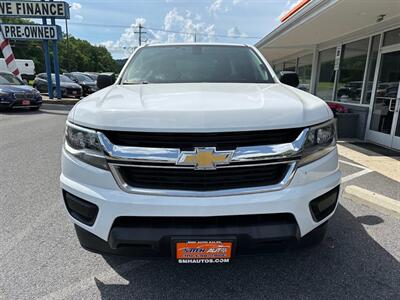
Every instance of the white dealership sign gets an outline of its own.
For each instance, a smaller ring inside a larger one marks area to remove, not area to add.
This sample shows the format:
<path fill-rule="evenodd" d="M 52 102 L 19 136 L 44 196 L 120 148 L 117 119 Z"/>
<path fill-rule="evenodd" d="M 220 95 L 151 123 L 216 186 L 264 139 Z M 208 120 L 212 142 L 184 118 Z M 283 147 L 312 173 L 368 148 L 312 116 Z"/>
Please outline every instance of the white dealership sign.
<path fill-rule="evenodd" d="M 43 17 L 48 18 L 69 19 L 69 7 L 68 3 L 61 1 L 44 2 L 40 1 L 17 1 L 0 1 L 0 17 L 10 17 L 33 18 L 41 18 Z"/>
<path fill-rule="evenodd" d="M 30 25 L 14 24 L 0 24 L 0 27 L 3 34 L 4 38 L 8 39 L 19 40 L 57 40 L 61 38 L 61 27 L 54 25 L 38 25 L 34 24 Z"/>

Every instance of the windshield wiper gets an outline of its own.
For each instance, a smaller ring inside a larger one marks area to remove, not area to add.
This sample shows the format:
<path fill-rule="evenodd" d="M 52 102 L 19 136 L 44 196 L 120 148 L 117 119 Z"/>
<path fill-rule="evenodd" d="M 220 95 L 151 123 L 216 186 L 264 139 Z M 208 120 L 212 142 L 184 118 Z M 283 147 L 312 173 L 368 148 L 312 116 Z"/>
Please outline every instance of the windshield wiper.
<path fill-rule="evenodd" d="M 140 84 L 149 84 L 149 82 L 145 80 L 139 81 L 127 81 L 129 80 L 125 81 L 124 80 L 123 84 L 131 85 Z"/>

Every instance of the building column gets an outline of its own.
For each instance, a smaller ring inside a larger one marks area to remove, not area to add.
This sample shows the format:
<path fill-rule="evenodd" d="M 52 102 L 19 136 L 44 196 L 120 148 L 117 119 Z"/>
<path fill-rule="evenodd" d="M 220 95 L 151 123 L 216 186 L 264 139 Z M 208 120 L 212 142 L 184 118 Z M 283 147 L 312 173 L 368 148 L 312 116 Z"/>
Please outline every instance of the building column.
<path fill-rule="evenodd" d="M 312 64 L 311 75 L 310 84 L 310 88 L 309 92 L 312 94 L 315 94 L 316 90 L 317 80 L 318 80 L 317 76 L 318 70 L 318 53 L 319 55 L 318 47 L 316 46 L 314 47 Z"/>

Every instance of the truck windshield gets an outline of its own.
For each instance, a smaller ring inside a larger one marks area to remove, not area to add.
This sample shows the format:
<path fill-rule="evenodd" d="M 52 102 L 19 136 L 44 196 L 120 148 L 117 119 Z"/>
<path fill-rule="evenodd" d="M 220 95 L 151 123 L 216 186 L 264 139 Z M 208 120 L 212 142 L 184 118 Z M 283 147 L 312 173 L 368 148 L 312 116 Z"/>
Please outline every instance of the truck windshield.
<path fill-rule="evenodd" d="M 60 75 L 60 82 L 74 83 L 71 79 L 64 75 Z M 52 74 L 52 81 L 55 82 L 55 74 Z"/>
<path fill-rule="evenodd" d="M 264 64 L 258 56 L 251 48 L 242 46 L 193 45 L 179 45 L 175 46 L 155 46 L 145 47 L 139 50 L 132 59 L 122 77 L 122 84 L 159 83 L 194 83 L 198 82 L 221 83 L 273 83 L 274 81 Z"/>

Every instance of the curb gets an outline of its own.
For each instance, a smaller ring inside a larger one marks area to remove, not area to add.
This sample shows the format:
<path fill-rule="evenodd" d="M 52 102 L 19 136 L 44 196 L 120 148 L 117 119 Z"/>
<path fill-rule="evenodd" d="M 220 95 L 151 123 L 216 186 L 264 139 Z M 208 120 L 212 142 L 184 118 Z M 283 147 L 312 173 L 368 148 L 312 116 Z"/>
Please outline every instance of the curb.
<path fill-rule="evenodd" d="M 66 99 L 57 100 L 43 99 L 43 104 L 51 104 L 68 105 L 74 105 L 81 100 L 78 99 L 70 99 L 66 100 Z"/>
<path fill-rule="evenodd" d="M 379 210 L 384 210 L 389 211 L 396 214 L 396 215 L 400 216 L 400 201 L 395 200 L 380 194 L 370 191 L 354 185 L 350 185 L 345 188 L 343 195 L 344 197 L 360 203 L 362 203 L 372 208 L 375 208 Z"/>

